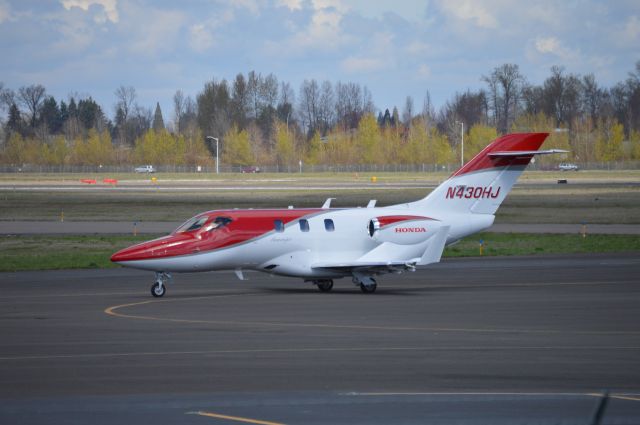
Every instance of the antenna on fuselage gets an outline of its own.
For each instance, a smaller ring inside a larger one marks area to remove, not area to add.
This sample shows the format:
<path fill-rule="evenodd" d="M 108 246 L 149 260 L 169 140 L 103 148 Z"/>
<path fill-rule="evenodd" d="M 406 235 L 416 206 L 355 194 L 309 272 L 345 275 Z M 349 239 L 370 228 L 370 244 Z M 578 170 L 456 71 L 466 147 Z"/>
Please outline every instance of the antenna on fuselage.
<path fill-rule="evenodd" d="M 322 206 L 322 209 L 329 209 L 332 201 L 333 200 L 336 198 L 327 198 L 327 199 Z"/>

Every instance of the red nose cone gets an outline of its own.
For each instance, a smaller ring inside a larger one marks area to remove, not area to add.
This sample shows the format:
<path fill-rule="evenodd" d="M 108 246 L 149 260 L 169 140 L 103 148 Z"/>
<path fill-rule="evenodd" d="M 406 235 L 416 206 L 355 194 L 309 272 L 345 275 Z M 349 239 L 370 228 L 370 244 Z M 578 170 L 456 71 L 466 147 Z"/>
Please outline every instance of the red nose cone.
<path fill-rule="evenodd" d="M 132 247 L 126 248 L 115 253 L 111 257 L 111 261 L 115 263 L 119 263 L 133 260 L 134 259 L 140 259 L 140 249 L 138 249 L 136 245 Z"/>
<path fill-rule="evenodd" d="M 185 254 L 188 252 L 189 242 L 193 240 L 192 236 L 176 235 L 174 236 L 168 236 L 158 239 L 138 244 L 119 251 L 112 255 L 111 262 L 120 263 L 132 261 L 146 260 Z"/>

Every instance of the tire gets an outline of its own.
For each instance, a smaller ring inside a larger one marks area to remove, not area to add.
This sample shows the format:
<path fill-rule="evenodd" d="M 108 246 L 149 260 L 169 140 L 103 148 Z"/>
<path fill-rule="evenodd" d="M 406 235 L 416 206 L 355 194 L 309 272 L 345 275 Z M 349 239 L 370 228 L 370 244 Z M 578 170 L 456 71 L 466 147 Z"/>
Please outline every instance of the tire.
<path fill-rule="evenodd" d="M 377 284 L 375 283 L 371 285 L 368 285 L 360 284 L 360 288 L 363 293 L 373 293 L 375 292 L 377 288 Z"/>
<path fill-rule="evenodd" d="M 158 298 L 164 296 L 166 289 L 165 285 L 161 285 L 157 282 L 156 282 L 152 285 L 151 290 L 151 292 L 152 296 Z"/>
<path fill-rule="evenodd" d="M 331 280 L 327 280 L 329 281 L 319 281 L 317 284 L 318 289 L 322 292 L 329 292 L 332 290 L 333 286 L 333 281 Z"/>

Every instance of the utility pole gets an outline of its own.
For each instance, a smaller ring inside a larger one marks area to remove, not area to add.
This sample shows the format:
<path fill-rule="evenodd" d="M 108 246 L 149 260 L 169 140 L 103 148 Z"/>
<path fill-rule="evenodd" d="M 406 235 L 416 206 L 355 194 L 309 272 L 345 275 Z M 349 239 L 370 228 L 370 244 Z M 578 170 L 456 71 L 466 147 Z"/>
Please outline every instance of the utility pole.
<path fill-rule="evenodd" d="M 216 144 L 216 174 L 219 174 L 219 139 L 215 137 L 209 136 L 207 136 L 206 139 L 210 139 L 215 140 Z"/>
<path fill-rule="evenodd" d="M 461 121 L 456 121 L 457 124 L 458 122 L 461 126 L 461 166 L 464 166 L 464 123 Z"/>

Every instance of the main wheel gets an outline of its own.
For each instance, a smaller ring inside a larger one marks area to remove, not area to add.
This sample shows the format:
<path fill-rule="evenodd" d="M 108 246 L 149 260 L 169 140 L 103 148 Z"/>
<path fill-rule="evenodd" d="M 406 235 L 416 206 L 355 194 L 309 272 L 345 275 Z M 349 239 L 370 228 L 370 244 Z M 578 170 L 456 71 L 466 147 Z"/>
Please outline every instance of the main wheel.
<path fill-rule="evenodd" d="M 161 297 L 165 294 L 166 290 L 165 285 L 160 285 L 160 282 L 156 282 L 152 285 L 151 289 L 151 293 L 155 298 Z"/>
<path fill-rule="evenodd" d="M 368 285 L 360 284 L 360 288 L 363 293 L 373 293 L 375 292 L 377 288 L 377 284 L 375 282 L 374 284 Z"/>
<path fill-rule="evenodd" d="M 331 280 L 327 280 L 323 281 L 319 281 L 317 284 L 318 289 L 322 292 L 328 292 L 332 290 L 333 286 L 333 281 Z"/>

